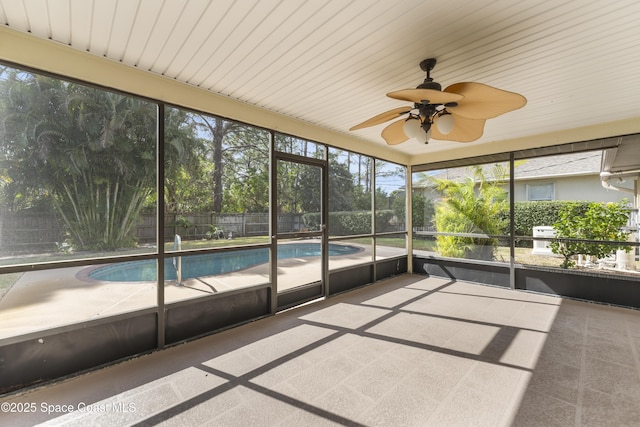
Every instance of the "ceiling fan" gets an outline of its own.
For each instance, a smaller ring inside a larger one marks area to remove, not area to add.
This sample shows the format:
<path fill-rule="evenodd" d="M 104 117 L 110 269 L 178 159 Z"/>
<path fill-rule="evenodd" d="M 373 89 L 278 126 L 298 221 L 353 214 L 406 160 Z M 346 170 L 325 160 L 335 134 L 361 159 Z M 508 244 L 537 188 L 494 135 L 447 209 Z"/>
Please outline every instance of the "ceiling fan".
<path fill-rule="evenodd" d="M 481 83 L 467 82 L 453 84 L 442 91 L 441 86 L 429 76 L 436 63 L 436 59 L 430 58 L 420 62 L 420 68 L 427 73 L 425 81 L 414 89 L 406 89 L 387 93 L 387 97 L 412 102 L 413 106 L 399 107 L 375 116 L 349 129 L 352 131 L 380 124 L 407 114 L 407 117 L 392 123 L 383 129 L 382 136 L 389 145 L 400 144 L 412 138 L 428 143 L 430 139 L 464 142 L 470 142 L 476 140 L 482 136 L 486 120 L 523 107 L 527 101 L 525 97 L 519 94 L 495 88 Z"/>

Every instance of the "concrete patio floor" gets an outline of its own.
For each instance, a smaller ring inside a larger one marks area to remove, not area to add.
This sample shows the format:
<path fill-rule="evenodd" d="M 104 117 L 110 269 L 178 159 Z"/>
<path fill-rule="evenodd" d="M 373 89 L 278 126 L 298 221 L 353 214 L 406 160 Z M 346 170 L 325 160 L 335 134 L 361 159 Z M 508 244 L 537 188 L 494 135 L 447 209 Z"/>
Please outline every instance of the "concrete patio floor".
<path fill-rule="evenodd" d="M 2 425 L 121 425 L 302 426 L 330 425 L 405 426 L 576 426 L 637 425 L 640 415 L 640 311 L 422 276 L 404 275 L 184 344 L 6 398 L 0 403 L 31 403 L 34 411 L 27 413 L 0 412 Z"/>

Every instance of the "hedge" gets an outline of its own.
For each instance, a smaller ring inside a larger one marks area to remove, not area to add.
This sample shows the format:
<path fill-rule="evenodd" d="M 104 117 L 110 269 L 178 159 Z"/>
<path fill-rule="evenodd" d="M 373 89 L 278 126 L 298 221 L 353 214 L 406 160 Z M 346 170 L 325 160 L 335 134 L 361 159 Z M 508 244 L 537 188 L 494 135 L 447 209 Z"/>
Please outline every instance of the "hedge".
<path fill-rule="evenodd" d="M 519 201 L 514 203 L 515 236 L 532 236 L 533 228 L 537 226 L 551 226 L 559 220 L 559 213 L 562 207 L 567 204 L 578 204 L 577 210 L 582 213 L 586 212 L 591 202 L 585 201 Z M 331 212 L 329 216 L 330 235 L 342 235 L 369 234 L 371 230 L 371 213 L 368 211 Z M 391 210 L 376 211 L 376 220 L 378 224 L 384 224 L 376 230 L 380 232 L 395 231 L 392 225 L 388 225 L 394 214 Z M 309 213 L 303 215 L 303 222 L 308 229 L 318 229 L 320 222 L 320 213 Z M 504 219 L 508 225 L 509 212 L 505 210 L 497 220 Z M 531 242 L 521 242 L 530 246 Z M 508 228 L 503 234 L 508 235 Z"/>
<path fill-rule="evenodd" d="M 585 201 L 578 201 L 563 200 L 559 201 L 521 201 L 515 202 L 514 207 L 515 236 L 533 236 L 533 227 L 542 226 L 551 226 L 560 219 L 559 214 L 562 207 L 568 204 L 578 204 L 577 210 L 582 213 L 586 212 L 591 202 Z M 522 246 L 531 247 L 532 241 L 517 242 L 517 246 Z M 508 211 L 503 213 L 503 219 L 507 219 L 508 225 Z M 508 235 L 508 230 L 505 230 L 504 234 Z"/>
<path fill-rule="evenodd" d="M 329 215 L 329 234 L 335 236 L 341 236 L 363 234 L 371 234 L 371 211 L 346 211 L 344 212 L 331 212 Z M 376 222 L 380 225 L 377 230 L 379 232 L 396 231 L 394 227 L 389 224 L 394 215 L 393 211 L 389 210 L 376 211 Z M 320 221 L 320 213 L 308 213 L 303 215 L 303 222 L 308 229 L 319 229 Z"/>

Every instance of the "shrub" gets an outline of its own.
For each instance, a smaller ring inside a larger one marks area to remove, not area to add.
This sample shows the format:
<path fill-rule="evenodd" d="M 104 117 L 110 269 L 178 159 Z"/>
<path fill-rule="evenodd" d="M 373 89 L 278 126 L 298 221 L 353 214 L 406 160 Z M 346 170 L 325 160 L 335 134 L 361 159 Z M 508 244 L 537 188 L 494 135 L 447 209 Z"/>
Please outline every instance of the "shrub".
<path fill-rule="evenodd" d="M 628 223 L 629 211 L 627 207 L 627 202 L 623 201 L 616 203 L 599 203 L 595 202 L 589 203 L 588 207 L 585 212 L 582 205 L 578 203 L 566 203 L 559 212 L 559 220 L 553 224 L 557 238 L 582 239 L 600 241 L 626 241 L 629 233 L 620 229 Z M 563 255 L 564 260 L 561 266 L 566 269 L 575 265 L 571 257 L 578 254 L 583 254 L 603 258 L 615 250 L 620 249 L 630 250 L 629 246 L 590 242 L 558 241 L 551 242 L 552 253 Z"/>
<path fill-rule="evenodd" d="M 370 234 L 372 230 L 371 223 L 371 211 L 345 211 L 343 212 L 331 212 L 329 215 L 329 229 L 330 235 L 334 236 L 366 234 Z M 390 223 L 394 216 L 393 210 L 378 210 L 376 212 L 377 232 L 381 232 L 398 231 Z M 319 229 L 320 221 L 320 213 L 307 213 L 301 217 L 306 228 L 311 229 Z"/>
<path fill-rule="evenodd" d="M 319 230 L 321 221 L 321 215 L 318 211 L 314 213 L 307 213 L 302 215 L 302 221 L 305 227 L 309 230 Z"/>
<path fill-rule="evenodd" d="M 330 214 L 330 231 L 332 235 L 338 235 L 371 234 L 371 212 L 341 212 L 339 213 L 334 213 Z"/>
<path fill-rule="evenodd" d="M 558 221 L 560 217 L 559 213 L 564 206 L 570 203 L 575 204 L 575 211 L 583 213 L 587 210 L 590 202 L 586 202 L 580 201 L 576 202 L 568 201 L 520 201 L 514 203 L 514 230 L 515 236 L 532 236 L 533 228 L 537 226 L 550 226 Z M 500 220 L 504 221 L 508 227 L 509 215 L 509 211 L 507 210 L 499 213 Z M 522 247 L 531 247 L 533 243 L 529 240 L 515 242 L 516 245 Z"/>
<path fill-rule="evenodd" d="M 178 216 L 175 220 L 175 224 L 177 227 L 188 228 L 192 227 L 194 225 L 191 221 L 191 220 L 186 217 L 182 216 Z"/>
<path fill-rule="evenodd" d="M 371 234 L 371 211 L 346 211 L 344 212 L 331 212 L 329 215 L 329 231 L 331 235 Z M 320 221 L 320 213 L 309 213 L 303 215 L 302 219 L 305 226 L 310 229 L 319 229 Z"/>

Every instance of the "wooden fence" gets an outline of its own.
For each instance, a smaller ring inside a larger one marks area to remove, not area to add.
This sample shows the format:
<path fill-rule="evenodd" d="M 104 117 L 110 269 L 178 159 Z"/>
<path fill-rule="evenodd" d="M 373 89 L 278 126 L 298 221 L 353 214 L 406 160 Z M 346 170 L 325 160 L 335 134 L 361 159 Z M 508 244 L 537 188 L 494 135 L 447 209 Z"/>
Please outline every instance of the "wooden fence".
<path fill-rule="evenodd" d="M 0 213 L 0 251 L 15 251 L 36 252 L 43 249 L 50 250 L 55 249 L 57 244 L 61 244 L 65 239 L 62 222 L 61 224 L 54 215 L 25 213 L 20 211 L 19 213 Z"/>
<path fill-rule="evenodd" d="M 165 236 L 172 236 L 179 233 L 183 239 L 188 240 L 205 238 L 208 232 L 213 232 L 214 228 L 222 232 L 225 237 L 234 236 L 238 237 L 245 236 L 266 236 L 269 232 L 269 213 L 261 213 L 231 214 L 209 213 L 177 214 L 169 214 L 165 215 Z M 301 230 L 302 226 L 302 214 L 280 214 L 278 218 L 278 229 L 282 232 L 291 232 Z M 186 223 L 187 227 L 182 226 Z"/>
<path fill-rule="evenodd" d="M 233 236 L 237 237 L 248 236 L 266 236 L 269 232 L 269 213 L 228 214 L 205 213 L 194 213 L 190 214 L 166 214 L 164 234 L 170 242 L 175 234 L 180 234 L 184 240 L 202 239 L 207 237 L 207 233 L 213 232 L 214 228 L 222 232 L 225 237 Z M 66 240 L 63 224 L 53 214 L 31 213 L 0 213 L 0 252 L 12 252 L 16 251 L 32 253 L 54 250 Z M 134 229 L 131 234 L 138 241 L 142 243 L 156 243 L 156 214 L 142 214 L 138 220 Z M 300 230 L 302 226 L 302 215 L 296 214 L 279 215 L 278 222 L 279 231 L 288 232 Z"/>

